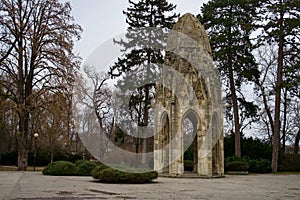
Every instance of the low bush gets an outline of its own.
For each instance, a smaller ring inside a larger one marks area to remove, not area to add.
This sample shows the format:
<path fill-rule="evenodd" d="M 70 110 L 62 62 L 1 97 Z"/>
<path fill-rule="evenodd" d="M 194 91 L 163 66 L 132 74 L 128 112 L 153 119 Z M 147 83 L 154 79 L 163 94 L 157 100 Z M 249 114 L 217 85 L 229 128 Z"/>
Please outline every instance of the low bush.
<path fill-rule="evenodd" d="M 241 159 L 241 158 L 237 156 L 234 156 L 230 157 L 226 157 L 225 160 L 225 164 L 227 164 L 231 162 L 238 162 L 245 161 L 245 159 Z"/>
<path fill-rule="evenodd" d="M 92 174 L 93 178 L 99 180 L 100 182 L 111 183 L 147 183 L 151 182 L 158 177 L 158 173 L 155 171 L 138 173 L 130 172 L 126 172 L 107 167 L 108 166 L 98 166 L 93 170 L 91 174 Z"/>
<path fill-rule="evenodd" d="M 191 160 L 184 160 L 184 170 L 187 171 L 193 171 L 194 166 L 194 162 Z"/>
<path fill-rule="evenodd" d="M 257 138 L 249 137 L 244 137 L 242 134 L 241 139 L 242 158 L 243 157 L 247 157 L 252 160 L 266 159 L 270 159 L 272 156 L 272 147 L 269 143 L 264 141 Z M 225 136 L 224 139 L 224 156 L 225 158 L 230 157 L 235 155 L 235 133 Z"/>
<path fill-rule="evenodd" d="M 102 164 L 97 166 L 91 171 L 92 178 L 93 177 L 95 179 L 99 179 L 99 173 L 103 170 L 109 168 L 108 166 Z"/>
<path fill-rule="evenodd" d="M 249 172 L 256 173 L 270 173 L 272 170 L 271 166 L 271 162 L 268 160 L 264 159 L 261 159 L 257 160 L 250 160 L 248 161 L 249 167 Z"/>
<path fill-rule="evenodd" d="M 77 166 L 76 175 L 81 176 L 89 176 L 91 175 L 91 171 L 97 167 L 97 165 L 93 162 L 86 160 L 80 160 L 75 163 L 76 168 Z"/>
<path fill-rule="evenodd" d="M 280 172 L 300 172 L 300 155 L 288 154 L 282 154 L 279 159 L 278 170 Z"/>
<path fill-rule="evenodd" d="M 62 161 L 62 160 L 66 161 L 75 162 L 82 159 L 82 155 L 80 154 L 72 154 L 67 152 L 59 151 L 54 151 L 53 157 L 53 161 Z M 36 160 L 36 166 L 44 166 L 48 165 L 51 161 L 51 153 L 47 150 L 49 149 L 38 149 L 36 152 L 36 157 L 35 162 Z M 13 166 L 17 165 L 18 156 L 18 152 L 16 151 L 12 151 L 10 152 L 2 153 L 0 156 L 0 165 L 6 165 Z M 34 151 L 29 151 L 28 154 L 28 165 L 33 167 L 34 163 Z"/>
<path fill-rule="evenodd" d="M 248 171 L 249 167 L 248 163 L 246 162 L 238 161 L 234 161 L 236 162 L 231 162 L 227 164 L 227 170 L 230 171 Z"/>
<path fill-rule="evenodd" d="M 40 150 L 40 148 L 36 153 L 36 166 L 46 166 L 50 163 L 51 157 L 51 156 L 50 152 L 44 150 Z M 29 151 L 28 156 L 28 165 L 29 165 L 33 166 L 34 164 L 34 153 L 33 151 Z"/>
<path fill-rule="evenodd" d="M 4 153 L 0 155 L 0 164 L 3 165 L 15 165 L 13 166 L 17 165 L 18 152 L 17 151 L 14 151 L 10 152 Z"/>
<path fill-rule="evenodd" d="M 52 163 L 51 163 L 44 168 L 42 172 L 45 175 L 64 176 L 69 176 L 76 175 L 77 168 L 76 165 L 70 162 L 66 161 L 57 161 Z"/>
<path fill-rule="evenodd" d="M 67 161 L 75 163 L 77 161 L 82 159 L 82 155 L 80 154 L 73 154 L 68 152 L 62 151 L 56 151 L 55 150 L 54 155 L 53 161 Z"/>
<path fill-rule="evenodd" d="M 247 171 L 249 167 L 249 166 L 246 160 L 236 156 L 231 156 L 233 157 L 229 157 L 225 158 L 225 169 L 223 169 L 227 172 L 228 171 Z M 244 170 L 245 169 L 247 170 Z"/>
<path fill-rule="evenodd" d="M 269 160 L 265 159 L 251 159 L 248 157 L 243 157 L 243 159 L 240 158 L 236 156 L 232 156 L 234 157 L 229 157 L 225 159 L 225 171 L 239 171 L 238 168 L 247 168 L 247 164 L 248 165 L 248 169 L 246 170 L 240 170 L 243 171 L 248 171 L 252 173 L 270 173 L 271 171 L 271 163 Z M 241 164 L 239 163 L 243 163 L 246 165 Z"/>

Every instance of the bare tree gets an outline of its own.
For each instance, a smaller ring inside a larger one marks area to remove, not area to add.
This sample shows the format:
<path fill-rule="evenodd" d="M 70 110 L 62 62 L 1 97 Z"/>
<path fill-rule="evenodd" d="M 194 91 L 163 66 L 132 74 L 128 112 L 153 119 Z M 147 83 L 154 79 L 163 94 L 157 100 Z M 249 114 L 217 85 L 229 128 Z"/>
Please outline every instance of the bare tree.
<path fill-rule="evenodd" d="M 69 123 L 69 119 L 70 109 L 68 100 L 67 95 L 61 92 L 57 92 L 55 93 L 46 93 L 42 95 L 45 103 L 41 106 L 33 111 L 31 115 L 32 117 L 31 121 L 31 125 L 33 125 L 32 130 L 38 131 L 40 136 L 39 139 L 39 143 L 50 152 L 50 159 L 53 163 L 54 153 L 56 148 L 65 146 L 65 144 L 69 145 L 72 141 L 72 135 L 69 131 L 71 124 Z"/>
<path fill-rule="evenodd" d="M 86 113 L 81 114 L 87 116 L 87 120 L 81 122 L 85 124 L 81 124 L 82 128 L 86 128 L 85 132 L 89 137 L 93 137 L 94 143 L 97 139 L 98 143 L 95 145 L 99 147 L 100 152 L 99 156 L 101 157 L 105 151 L 108 144 L 104 142 L 104 137 L 111 139 L 112 132 L 114 120 L 112 106 L 112 93 L 107 85 L 107 81 L 109 78 L 109 76 L 103 72 L 97 72 L 93 67 L 89 66 L 84 66 L 84 73 L 87 78 L 84 83 L 81 87 L 82 97 L 81 102 L 85 108 L 81 109 Z M 98 124 L 96 131 L 94 121 L 95 116 Z M 101 128 L 102 133 L 103 134 L 99 133 Z"/>
<path fill-rule="evenodd" d="M 81 27 L 74 23 L 74 19 L 71 15 L 71 7 L 70 3 L 61 3 L 57 0 L 2 0 L 0 3 L 0 14 L 1 54 L 0 73 L 6 77 L 1 83 L 10 100 L 15 103 L 15 109 L 18 114 L 19 120 L 18 132 L 17 136 L 18 142 L 18 170 L 26 170 L 28 157 L 28 146 L 30 114 L 37 106 L 41 95 L 47 91 L 63 90 L 69 88 L 69 86 L 74 80 L 74 75 L 79 67 L 79 58 L 73 54 L 74 39 L 80 39 Z"/>
<path fill-rule="evenodd" d="M 258 49 L 257 54 L 257 61 L 259 64 L 259 66 L 261 74 L 260 78 L 256 80 L 256 89 L 259 101 L 262 106 L 263 104 L 261 115 L 265 115 L 264 120 L 260 121 L 262 122 L 261 126 L 264 127 L 268 134 L 270 139 L 273 137 L 274 129 L 274 125 L 273 112 L 274 108 L 270 105 L 270 102 L 274 102 L 274 98 L 271 95 L 275 88 L 275 76 L 276 72 L 272 69 L 276 68 L 277 61 L 276 48 L 274 45 L 266 45 Z"/>
<path fill-rule="evenodd" d="M 111 111 L 111 102 L 112 94 L 110 90 L 107 86 L 106 82 L 109 78 L 108 74 L 107 74 L 100 72 L 96 72 L 93 68 L 88 66 L 84 66 L 84 70 L 85 74 L 90 82 L 91 82 L 91 87 L 87 87 L 83 88 L 84 94 L 85 94 L 85 98 L 83 99 L 83 103 L 94 111 L 97 117 L 99 124 L 102 129 L 104 128 L 103 123 L 103 121 Z"/>
<path fill-rule="evenodd" d="M 261 118 L 259 130 L 266 133 L 272 145 L 273 143 L 275 132 L 275 96 L 278 91 L 276 84 L 277 82 L 277 73 L 278 54 L 277 56 L 278 47 L 273 44 L 269 45 L 265 45 L 260 47 L 257 52 L 257 61 L 259 64 L 261 74 L 260 78 L 256 82 L 256 90 L 258 97 L 257 101 L 262 105 L 261 110 Z M 297 83 L 297 78 L 292 78 L 297 76 L 297 68 L 290 62 L 294 59 L 285 59 L 284 62 L 283 81 L 280 88 L 282 92 L 281 97 L 281 103 L 280 116 L 279 123 L 280 121 L 279 143 L 279 147 L 282 146 L 282 150 L 285 151 L 285 146 L 286 142 L 292 144 L 296 139 L 297 132 L 299 128 L 299 117 L 297 118 L 299 114 L 299 110 L 297 92 L 297 87 L 299 87 L 299 80 Z M 292 93 L 296 91 L 295 95 Z M 289 73 L 287 72 L 292 71 Z"/>
<path fill-rule="evenodd" d="M 16 114 L 13 109 L 13 105 L 11 101 L 10 100 L 6 98 L 6 96 L 0 88 L 0 139 L 0 154 L 16 150 L 15 143 L 15 132 L 17 125 L 17 118 Z M 1 160 L 1 155 L 0 157 L 0 162 Z"/>

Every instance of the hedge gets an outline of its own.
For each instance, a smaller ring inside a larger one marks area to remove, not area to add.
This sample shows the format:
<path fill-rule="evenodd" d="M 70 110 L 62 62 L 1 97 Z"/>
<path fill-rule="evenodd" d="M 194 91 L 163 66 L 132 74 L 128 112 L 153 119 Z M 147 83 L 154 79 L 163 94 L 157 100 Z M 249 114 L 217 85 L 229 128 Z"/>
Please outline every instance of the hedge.
<path fill-rule="evenodd" d="M 76 175 L 81 176 L 89 176 L 91 175 L 91 171 L 97 167 L 97 165 L 93 162 L 86 160 L 80 160 L 76 162 L 75 165 L 77 167 L 76 171 Z"/>
<path fill-rule="evenodd" d="M 97 166 L 91 173 L 94 179 L 98 180 L 99 182 L 110 183 L 149 183 L 151 182 L 158 177 L 158 172 L 155 171 L 138 173 L 130 172 L 126 172 L 118 170 L 105 166 Z"/>
<path fill-rule="evenodd" d="M 52 163 L 51 163 L 44 168 L 42 172 L 45 175 L 64 176 L 69 176 L 76 175 L 77 168 L 76 165 L 70 162 L 66 161 L 57 161 Z"/>

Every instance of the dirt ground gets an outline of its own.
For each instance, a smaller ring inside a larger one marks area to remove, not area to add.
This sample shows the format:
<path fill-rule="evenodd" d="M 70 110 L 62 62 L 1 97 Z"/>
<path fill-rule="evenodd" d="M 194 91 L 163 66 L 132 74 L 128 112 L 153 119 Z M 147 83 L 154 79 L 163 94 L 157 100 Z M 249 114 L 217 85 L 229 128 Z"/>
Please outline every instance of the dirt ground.
<path fill-rule="evenodd" d="M 159 177 L 154 183 L 148 184 L 105 184 L 96 182 L 90 177 L 77 177 L 45 176 L 40 172 L 10 172 L 0 171 L 0 199 L 33 199 L 51 200 L 68 199 L 73 199 L 77 200 L 86 199 L 175 199 L 224 199 L 228 199 L 232 200 L 237 199 L 262 199 L 266 200 L 283 199 L 300 199 L 300 174 L 284 175 L 265 174 L 263 175 L 246 175 L 242 176 L 232 175 L 226 175 L 225 178 L 209 179 L 167 178 Z"/>

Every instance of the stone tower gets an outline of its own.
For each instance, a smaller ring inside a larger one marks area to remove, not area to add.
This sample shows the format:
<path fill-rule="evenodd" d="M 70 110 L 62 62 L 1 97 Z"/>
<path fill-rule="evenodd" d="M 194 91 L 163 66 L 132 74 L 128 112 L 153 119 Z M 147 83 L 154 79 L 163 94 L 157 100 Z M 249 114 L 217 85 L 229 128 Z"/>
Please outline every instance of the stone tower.
<path fill-rule="evenodd" d="M 162 73 L 163 77 L 162 83 L 157 83 L 157 103 L 159 107 L 156 112 L 155 117 L 154 154 L 154 169 L 162 173 L 168 174 L 175 177 L 185 175 L 187 168 L 184 163 L 184 152 L 192 145 L 193 158 L 192 171 L 196 175 L 209 177 L 216 176 L 222 176 L 224 172 L 223 127 L 222 105 L 221 98 L 221 86 L 218 74 L 214 68 L 211 53 L 211 49 L 208 37 L 204 28 L 197 19 L 193 15 L 188 13 L 181 17 L 174 26 L 168 38 L 167 48 L 164 65 Z"/>

